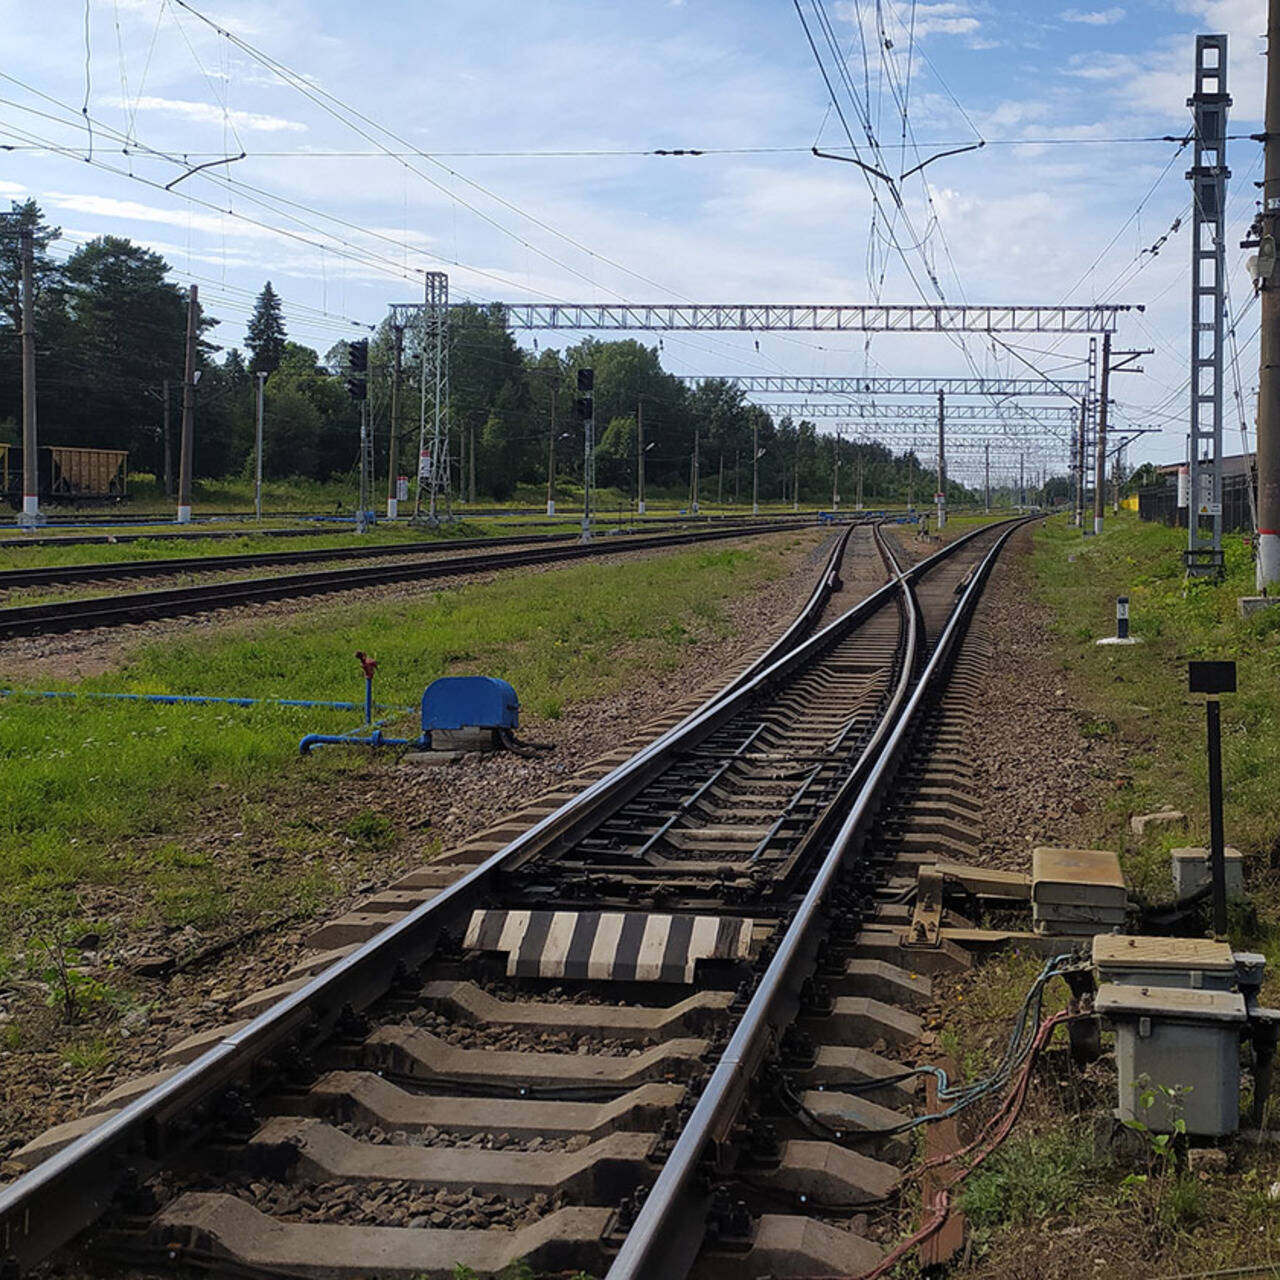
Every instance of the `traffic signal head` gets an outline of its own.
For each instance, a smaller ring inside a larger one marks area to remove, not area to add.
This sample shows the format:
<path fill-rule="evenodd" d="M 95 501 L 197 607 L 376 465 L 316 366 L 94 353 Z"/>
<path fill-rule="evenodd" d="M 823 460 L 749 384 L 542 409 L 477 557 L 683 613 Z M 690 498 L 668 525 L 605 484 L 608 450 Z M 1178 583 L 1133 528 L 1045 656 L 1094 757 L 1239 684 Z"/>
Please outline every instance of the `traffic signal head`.
<path fill-rule="evenodd" d="M 367 383 L 365 379 L 360 377 L 350 377 L 346 379 L 346 387 L 350 396 L 356 400 L 365 400 L 367 397 Z"/>
<path fill-rule="evenodd" d="M 349 367 L 352 373 L 361 374 L 367 372 L 369 347 L 368 339 L 349 342 Z"/>
<path fill-rule="evenodd" d="M 577 375 L 577 388 L 580 393 L 590 393 L 593 391 L 594 379 L 594 372 L 592 368 L 583 368 L 578 370 Z"/>
<path fill-rule="evenodd" d="M 581 422 L 585 422 L 593 417 L 593 403 L 591 397 L 580 397 L 574 400 L 574 417 Z"/>

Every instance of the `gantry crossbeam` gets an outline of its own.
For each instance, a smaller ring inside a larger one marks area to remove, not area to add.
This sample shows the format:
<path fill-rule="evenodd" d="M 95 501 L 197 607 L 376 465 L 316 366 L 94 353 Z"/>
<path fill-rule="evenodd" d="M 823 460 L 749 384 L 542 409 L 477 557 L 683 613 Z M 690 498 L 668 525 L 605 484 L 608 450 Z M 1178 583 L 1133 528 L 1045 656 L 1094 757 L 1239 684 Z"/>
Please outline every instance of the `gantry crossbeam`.
<path fill-rule="evenodd" d="M 732 383 L 747 394 L 846 395 L 936 395 L 939 391 L 949 395 L 1079 397 L 1088 394 L 1088 384 L 1082 379 L 931 377 L 869 377 L 773 375 L 765 376 L 683 376 L 686 382 L 720 381 Z"/>
<path fill-rule="evenodd" d="M 539 330 L 712 331 L 926 332 L 1091 333 L 1114 331 L 1120 315 L 1132 308 L 1122 305 L 1030 306 L 779 304 L 651 304 L 501 303 L 509 328 Z"/>
<path fill-rule="evenodd" d="M 851 422 L 937 422 L 937 406 L 925 403 L 888 404 L 877 402 L 853 404 L 845 403 L 753 403 L 753 407 L 759 408 L 776 418 L 789 417 L 793 420 L 842 419 Z M 1013 424 L 1024 423 L 1055 427 L 1070 426 L 1078 420 L 1079 410 L 1069 406 L 1004 406 L 947 404 L 945 410 L 946 424 L 962 423 Z"/>

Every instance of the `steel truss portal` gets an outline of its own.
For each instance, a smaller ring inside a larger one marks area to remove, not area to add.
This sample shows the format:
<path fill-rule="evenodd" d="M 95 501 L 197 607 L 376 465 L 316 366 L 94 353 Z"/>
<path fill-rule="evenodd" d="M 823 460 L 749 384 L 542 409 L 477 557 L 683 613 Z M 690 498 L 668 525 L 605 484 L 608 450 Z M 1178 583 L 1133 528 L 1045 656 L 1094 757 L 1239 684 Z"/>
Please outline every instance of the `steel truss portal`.
<path fill-rule="evenodd" d="M 775 418 L 790 417 L 793 421 L 837 418 L 850 422 L 937 422 L 937 407 L 929 404 L 841 403 L 758 403 L 751 406 L 763 410 Z M 1073 407 L 1041 406 L 1029 407 L 946 404 L 946 423 L 1022 424 L 1069 429 L 1078 420 L 1078 410 Z"/>
<path fill-rule="evenodd" d="M 709 376 L 683 377 L 686 382 L 722 381 L 733 384 L 747 394 L 812 395 L 935 395 L 941 391 L 948 395 L 1069 397 L 1077 401 L 1089 391 L 1084 379 L 924 377 L 770 376 Z"/>
<path fill-rule="evenodd" d="M 890 305 L 692 304 L 633 304 L 501 303 L 509 328 L 532 330 L 705 331 L 933 332 L 1088 333 L 1114 331 L 1120 315 L 1134 308 L 1126 305 L 1039 306 Z"/>

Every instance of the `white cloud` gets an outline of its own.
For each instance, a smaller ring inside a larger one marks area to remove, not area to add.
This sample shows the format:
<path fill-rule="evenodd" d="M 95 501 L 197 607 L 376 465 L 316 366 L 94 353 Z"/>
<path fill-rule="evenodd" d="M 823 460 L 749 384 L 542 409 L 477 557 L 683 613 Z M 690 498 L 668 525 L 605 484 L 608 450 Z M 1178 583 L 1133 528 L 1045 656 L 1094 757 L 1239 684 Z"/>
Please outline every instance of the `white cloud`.
<path fill-rule="evenodd" d="M 1060 12 L 1058 16 L 1062 21 L 1093 26 L 1106 26 L 1120 22 L 1126 17 L 1126 11 L 1118 6 L 1105 9 L 1097 10 L 1083 10 L 1075 8 L 1070 8 Z"/>
<path fill-rule="evenodd" d="M 238 130 L 270 133 L 279 132 L 306 132 L 307 126 L 300 122 L 271 115 L 232 109 L 224 110 L 215 104 L 147 96 L 126 102 L 120 98 L 112 99 L 112 105 L 143 111 L 161 112 L 184 119 L 220 125 L 226 122 Z"/>
<path fill-rule="evenodd" d="M 20 184 L 6 181 L 0 181 L 0 195 L 5 196 L 15 196 L 26 193 L 27 189 Z"/>

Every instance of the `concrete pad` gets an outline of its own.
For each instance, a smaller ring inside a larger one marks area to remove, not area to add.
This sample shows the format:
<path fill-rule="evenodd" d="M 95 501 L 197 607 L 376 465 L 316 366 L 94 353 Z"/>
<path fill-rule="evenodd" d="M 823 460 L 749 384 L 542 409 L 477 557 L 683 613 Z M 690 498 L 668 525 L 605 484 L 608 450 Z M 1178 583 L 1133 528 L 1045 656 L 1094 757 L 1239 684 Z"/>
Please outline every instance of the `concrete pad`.
<path fill-rule="evenodd" d="M 404 918 L 410 912 L 402 910 L 385 912 L 354 911 L 329 921 L 306 938 L 306 945 L 317 950 L 328 950 L 363 943 L 393 923 Z"/>
<path fill-rule="evenodd" d="M 754 1175 L 760 1182 L 830 1205 L 845 1204 L 888 1196 L 898 1187 L 902 1176 L 896 1167 L 831 1142 L 800 1140 L 791 1140 L 784 1143 L 779 1168 Z"/>
<path fill-rule="evenodd" d="M 235 1034 L 248 1025 L 251 1019 L 246 1018 L 238 1021 L 224 1024 L 192 1034 L 173 1046 L 165 1050 L 160 1060 L 164 1065 L 175 1066 L 185 1065 L 193 1061 L 228 1037 Z"/>
<path fill-rule="evenodd" d="M 303 976 L 314 976 L 357 950 L 358 944 L 352 943 L 344 946 L 316 952 L 305 956 L 290 967 L 286 974 L 287 979 Z"/>
<path fill-rule="evenodd" d="M 517 1138 L 544 1137 L 598 1136 L 617 1131 L 656 1132 L 682 1102 L 687 1091 L 683 1085 L 646 1083 L 607 1102 L 584 1102 L 439 1096 L 410 1092 L 368 1071 L 330 1071 L 296 1100 L 296 1113 L 375 1125 L 385 1130 L 415 1132 L 431 1127 L 455 1134 L 505 1133 Z"/>
<path fill-rule="evenodd" d="M 867 1047 L 880 1043 L 893 1047 L 902 1047 L 918 1040 L 924 1029 L 921 1019 L 908 1011 L 869 997 L 844 996 L 834 999 L 832 1013 L 826 1017 L 808 1018 L 802 1016 L 801 1023 L 815 1039 L 823 1043 Z"/>
<path fill-rule="evenodd" d="M 609 1265 L 601 1241 L 612 1213 L 609 1209 L 576 1207 L 557 1210 L 536 1223 L 513 1232 L 327 1225 L 278 1222 L 233 1195 L 189 1193 L 177 1197 L 158 1214 L 148 1234 L 149 1245 L 181 1266 L 189 1250 L 193 1260 L 212 1257 L 256 1273 L 287 1275 L 298 1280 L 348 1280 L 355 1275 L 377 1275 L 382 1280 L 452 1280 L 460 1266 L 486 1278 L 523 1259 L 537 1272 L 585 1272 L 602 1275 Z"/>
<path fill-rule="evenodd" d="M 252 1018 L 304 986 L 311 980 L 309 976 L 300 976 L 249 995 L 232 1007 L 231 1013 Z"/>
<path fill-rule="evenodd" d="M 512 1002 L 498 999 L 469 982 L 442 981 L 426 983 L 421 996 L 427 1007 L 449 1014 L 452 1018 L 469 1024 L 520 1027 L 550 1032 L 590 1032 L 620 1039 L 665 1040 L 703 1032 L 725 1024 L 733 993 L 717 991 L 700 992 L 668 1007 L 589 1005 L 554 1002 Z"/>
<path fill-rule="evenodd" d="M 652 1178 L 655 1170 L 649 1159 L 657 1140 L 655 1134 L 618 1132 L 606 1135 L 577 1151 L 526 1151 L 422 1146 L 363 1142 L 319 1119 L 278 1116 L 267 1121 L 246 1145 L 246 1154 L 271 1173 L 312 1181 L 368 1182 L 388 1181 L 457 1192 L 471 1187 L 476 1193 L 520 1199 L 536 1193 L 567 1196 L 579 1202 L 612 1204 Z"/>
<path fill-rule="evenodd" d="M 478 1084 L 522 1082 L 543 1089 L 597 1084 L 625 1088 L 656 1081 L 687 1079 L 700 1072 L 709 1043 L 703 1039 L 678 1039 L 655 1046 L 634 1057 L 545 1053 L 457 1048 L 424 1031 L 400 1026 L 377 1028 L 360 1050 L 361 1066 L 414 1080 Z"/>
<path fill-rule="evenodd" d="M 931 1001 L 932 984 L 929 978 L 882 960 L 855 958 L 846 963 L 844 974 L 839 979 L 827 979 L 829 987 L 838 995 L 862 995 L 915 1011 L 927 1007 Z"/>
<path fill-rule="evenodd" d="M 126 1104 L 164 1082 L 174 1075 L 181 1068 L 173 1066 L 127 1080 L 115 1086 L 109 1091 L 90 1103 L 86 1110 L 86 1114 L 98 1114 L 123 1108 Z"/>
<path fill-rule="evenodd" d="M 1169 807 L 1156 812 L 1132 816 L 1130 820 L 1131 831 L 1139 838 L 1143 838 L 1158 831 L 1171 830 L 1184 831 L 1187 827 L 1187 816 L 1182 812 Z"/>
<path fill-rule="evenodd" d="M 698 1257 L 697 1272 L 700 1280 L 739 1280 L 769 1277 L 779 1280 L 794 1277 L 832 1276 L 857 1276 L 873 1270 L 884 1255 L 878 1246 L 853 1232 L 808 1217 L 787 1215 L 765 1215 L 758 1222 L 750 1250 L 745 1255 L 740 1251 L 705 1251 Z"/>
<path fill-rule="evenodd" d="M 28 1171 L 103 1123 L 118 1112 L 118 1108 L 113 1108 L 82 1116 L 76 1119 L 55 1126 L 38 1135 L 11 1155 L 8 1159 Z"/>

